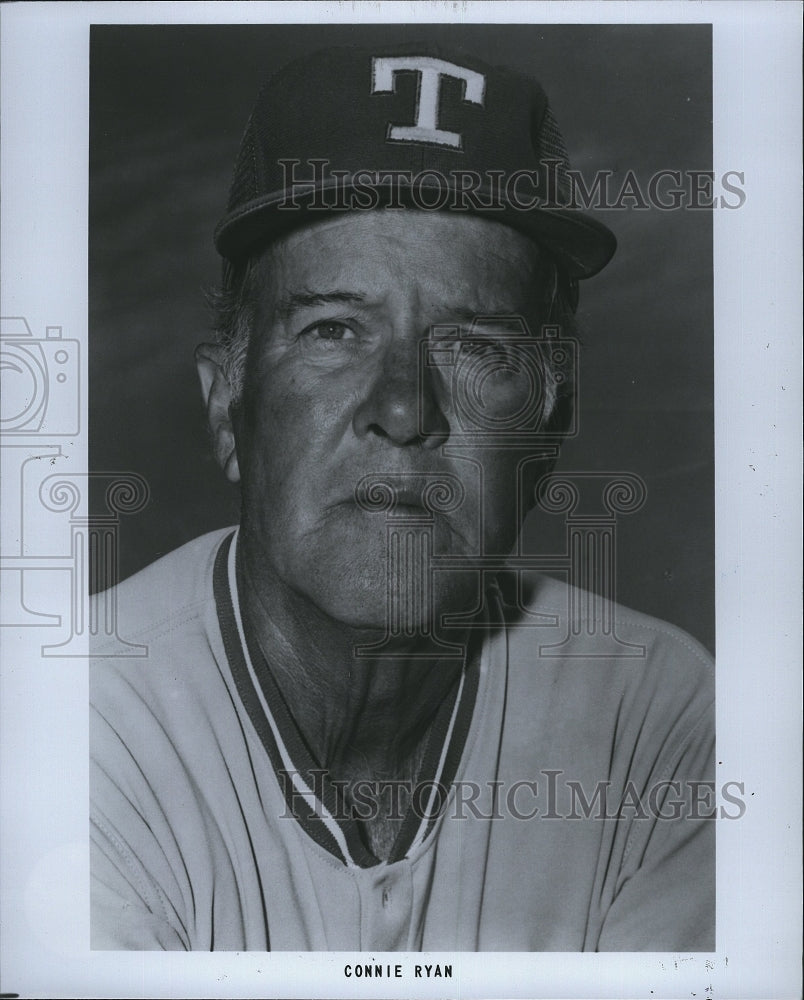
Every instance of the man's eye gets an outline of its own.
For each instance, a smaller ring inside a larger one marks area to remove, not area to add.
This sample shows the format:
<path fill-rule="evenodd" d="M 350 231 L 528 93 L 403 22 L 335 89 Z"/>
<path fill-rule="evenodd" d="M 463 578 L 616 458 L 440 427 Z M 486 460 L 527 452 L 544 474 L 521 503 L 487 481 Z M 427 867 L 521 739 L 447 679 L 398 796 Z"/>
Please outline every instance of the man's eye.
<path fill-rule="evenodd" d="M 351 327 L 344 323 L 336 321 L 327 321 L 310 326 L 303 334 L 311 336 L 318 340 L 333 341 L 351 340 L 355 338 L 355 334 Z"/>

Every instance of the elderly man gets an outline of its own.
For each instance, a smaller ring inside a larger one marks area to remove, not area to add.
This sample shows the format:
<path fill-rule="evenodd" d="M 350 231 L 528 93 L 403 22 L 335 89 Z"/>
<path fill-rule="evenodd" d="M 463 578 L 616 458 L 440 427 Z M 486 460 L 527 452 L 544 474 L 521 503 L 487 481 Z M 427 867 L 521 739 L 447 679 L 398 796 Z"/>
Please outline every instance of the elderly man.
<path fill-rule="evenodd" d="M 242 496 L 240 525 L 187 544 L 117 588 L 121 635 L 148 648 L 144 660 L 99 659 L 93 669 L 93 946 L 138 949 L 319 950 L 700 950 L 713 948 L 713 875 L 711 664 L 693 640 L 665 623 L 600 603 L 555 579 L 507 573 L 503 565 L 572 415 L 571 332 L 578 281 L 604 267 L 616 246 L 609 230 L 568 204 L 564 144 L 539 85 L 466 56 L 421 46 L 402 50 L 334 50 L 303 57 L 274 77 L 260 94 L 242 142 L 227 212 L 215 233 L 225 272 L 216 302 L 218 341 L 198 348 L 197 362 L 216 459 Z"/>

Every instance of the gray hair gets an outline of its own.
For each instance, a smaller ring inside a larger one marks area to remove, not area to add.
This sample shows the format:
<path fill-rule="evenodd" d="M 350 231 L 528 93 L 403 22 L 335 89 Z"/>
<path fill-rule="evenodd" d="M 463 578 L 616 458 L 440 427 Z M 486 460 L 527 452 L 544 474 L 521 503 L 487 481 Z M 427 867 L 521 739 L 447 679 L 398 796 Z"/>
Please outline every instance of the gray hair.
<path fill-rule="evenodd" d="M 240 266 L 224 265 L 223 277 L 220 285 L 207 291 L 207 302 L 212 314 L 212 328 L 218 344 L 223 348 L 222 371 L 230 385 L 233 404 L 239 402 L 243 391 L 248 350 L 255 322 L 258 287 L 256 277 L 258 257 L 251 256 Z"/>

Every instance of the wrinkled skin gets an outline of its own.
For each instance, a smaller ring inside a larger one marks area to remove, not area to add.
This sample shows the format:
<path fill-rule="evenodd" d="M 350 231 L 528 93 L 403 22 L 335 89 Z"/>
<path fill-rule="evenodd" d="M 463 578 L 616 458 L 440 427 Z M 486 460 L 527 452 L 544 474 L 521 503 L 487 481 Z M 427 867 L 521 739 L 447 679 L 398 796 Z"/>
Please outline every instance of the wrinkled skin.
<path fill-rule="evenodd" d="M 242 401 L 237 418 L 237 464 L 242 482 L 242 531 L 251 577 L 259 589 L 288 588 L 335 620 L 356 628 L 382 628 L 386 613 L 386 513 L 365 511 L 355 500 L 355 485 L 367 474 L 391 474 L 409 487 L 399 498 L 399 512 L 426 516 L 420 497 L 425 478 L 447 473 L 463 483 L 464 500 L 454 511 L 434 514 L 434 553 L 509 552 L 518 531 L 515 469 L 522 453 L 474 448 L 450 455 L 441 449 L 460 440 L 450 367 L 430 368 L 419 383 L 419 343 L 457 323 L 465 327 L 475 315 L 523 315 L 534 330 L 541 320 L 537 254 L 532 242 L 512 229 L 478 217 L 391 211 L 343 215 L 295 232 L 269 248 L 260 261 L 263 281 Z M 473 605 L 476 583 L 473 573 L 436 573 L 433 611 L 440 613 Z M 510 406 L 510 398 L 523 391 L 522 375 L 500 364 L 483 385 L 483 402 Z M 498 333 L 492 325 L 483 332 L 492 352 Z"/>

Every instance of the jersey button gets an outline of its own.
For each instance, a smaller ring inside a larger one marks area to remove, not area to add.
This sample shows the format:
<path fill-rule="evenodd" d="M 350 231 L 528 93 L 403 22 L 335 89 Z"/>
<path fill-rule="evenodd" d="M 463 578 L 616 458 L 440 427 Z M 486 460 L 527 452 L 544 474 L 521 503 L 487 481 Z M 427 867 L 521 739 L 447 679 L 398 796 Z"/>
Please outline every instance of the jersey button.
<path fill-rule="evenodd" d="M 382 904 L 385 909 L 389 906 L 391 897 L 391 892 L 389 888 L 385 887 L 382 892 Z"/>

